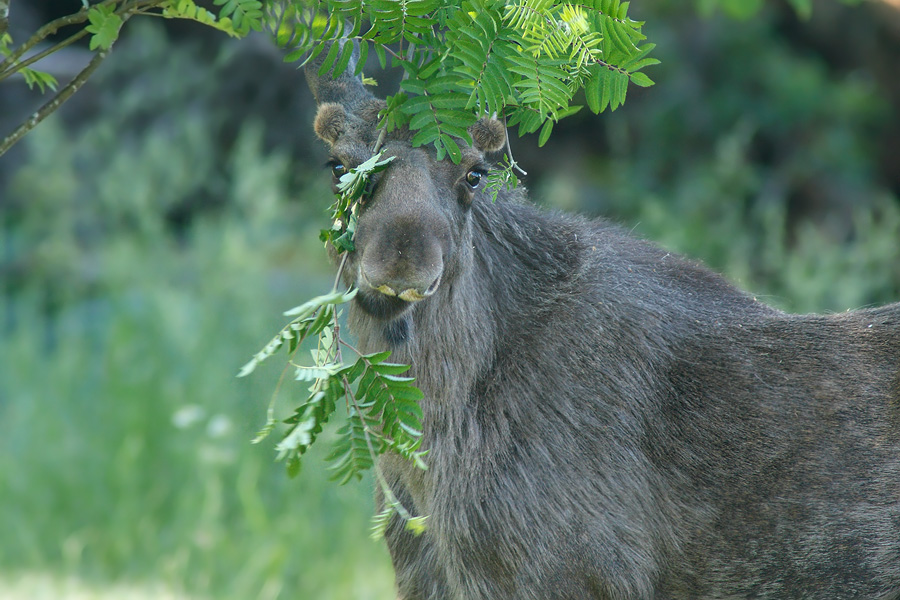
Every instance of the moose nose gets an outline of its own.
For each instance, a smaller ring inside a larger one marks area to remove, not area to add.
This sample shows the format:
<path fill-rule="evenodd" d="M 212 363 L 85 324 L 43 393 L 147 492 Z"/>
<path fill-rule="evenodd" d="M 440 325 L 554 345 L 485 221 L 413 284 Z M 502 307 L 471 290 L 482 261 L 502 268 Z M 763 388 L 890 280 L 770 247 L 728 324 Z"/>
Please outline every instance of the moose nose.
<path fill-rule="evenodd" d="M 434 294 L 439 287 L 443 276 L 445 250 L 449 242 L 448 224 L 439 212 L 422 206 L 426 202 L 404 197 L 383 196 L 376 199 L 373 204 L 373 209 L 362 215 L 358 227 L 359 236 L 357 246 L 359 254 L 358 281 L 361 288 L 410 303 L 423 300 Z"/>

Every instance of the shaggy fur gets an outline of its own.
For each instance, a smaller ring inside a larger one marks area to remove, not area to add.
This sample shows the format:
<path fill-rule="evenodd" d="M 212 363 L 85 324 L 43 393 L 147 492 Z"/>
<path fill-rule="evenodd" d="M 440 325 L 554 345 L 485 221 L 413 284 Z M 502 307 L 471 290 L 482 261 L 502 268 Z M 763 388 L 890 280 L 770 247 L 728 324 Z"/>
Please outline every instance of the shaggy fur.
<path fill-rule="evenodd" d="M 700 265 L 633 238 L 607 223 L 540 211 L 513 192 L 492 203 L 481 186 L 472 190 L 466 174 L 484 169 L 481 151 L 466 147 L 461 165 L 435 161 L 431 151 L 411 148 L 403 131 L 388 139 L 385 153 L 397 157 L 377 179 L 358 223 L 357 251 L 350 255 L 345 279 L 361 289 L 350 310 L 351 327 L 366 352 L 390 348 L 396 361 L 410 363 L 422 391 L 427 472 L 389 455 L 379 466 L 404 504 L 429 518 L 427 531 L 417 538 L 395 521 L 386 533 L 402 600 L 863 599 L 900 599 L 900 304 L 830 316 L 784 314 L 755 300 Z M 318 101 L 342 103 L 348 115 L 341 135 L 328 141 L 336 158 L 351 167 L 371 155 L 377 101 L 350 76 L 319 82 L 313 65 L 307 73 Z M 437 284 L 430 296 L 414 304 L 378 292 L 379 282 L 423 292 Z"/>

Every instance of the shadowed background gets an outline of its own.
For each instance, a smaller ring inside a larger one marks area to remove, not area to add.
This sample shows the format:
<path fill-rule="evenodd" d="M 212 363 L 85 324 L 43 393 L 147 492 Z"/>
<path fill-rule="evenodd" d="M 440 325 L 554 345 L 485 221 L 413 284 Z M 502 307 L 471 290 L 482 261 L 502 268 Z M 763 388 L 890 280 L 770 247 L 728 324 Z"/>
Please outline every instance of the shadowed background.
<path fill-rule="evenodd" d="M 392 576 L 384 547 L 367 539 L 371 483 L 332 486 L 316 451 L 298 478 L 290 481 L 274 461 L 273 440 L 251 446 L 281 369 L 277 358 L 248 380 L 235 380 L 237 369 L 283 325 L 282 311 L 330 288 L 331 274 L 317 234 L 331 198 L 323 148 L 312 139 L 312 98 L 294 65 L 286 65 L 264 37 L 234 42 L 198 26 L 136 18 L 96 76 L 58 115 L 41 125 L 0 161 L 0 552 L 0 597 L 135 597 L 360 599 L 391 598 Z M 632 17 L 643 19 L 662 65 L 648 71 L 657 86 L 632 90 L 625 108 L 596 117 L 585 111 L 558 124 L 548 145 L 540 150 L 533 139 L 513 140 L 517 159 L 530 173 L 525 182 L 536 203 L 611 219 L 668 248 L 703 260 L 767 302 L 792 311 L 837 311 L 900 300 L 900 78 L 900 14 L 886 2 L 868 2 L 854 9 L 828 1 L 815 2 L 812 20 L 802 21 L 783 3 L 771 2 L 750 20 L 695 16 L 674 0 L 650 0 L 632 6 Z M 79 9 L 80 0 L 13 2 L 11 33 L 20 41 L 47 19 Z M 5 135 L 42 101 L 19 81 L 0 82 L 0 132 Z M 86 49 L 72 48 L 45 66 L 62 80 L 90 59 Z M 303 391 L 286 387 L 280 398 L 284 408 Z M 376 74 L 382 95 L 392 92 L 391 77 Z"/>

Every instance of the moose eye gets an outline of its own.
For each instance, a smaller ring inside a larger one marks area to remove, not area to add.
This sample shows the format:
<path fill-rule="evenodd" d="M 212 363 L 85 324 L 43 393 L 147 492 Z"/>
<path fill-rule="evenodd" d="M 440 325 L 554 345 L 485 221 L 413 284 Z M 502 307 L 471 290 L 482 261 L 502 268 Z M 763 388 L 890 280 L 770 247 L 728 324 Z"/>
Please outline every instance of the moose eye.
<path fill-rule="evenodd" d="M 335 179 L 340 179 L 340 177 L 347 173 L 347 169 L 344 164 L 336 161 L 330 162 L 331 170 L 332 174 Z"/>
<path fill-rule="evenodd" d="M 469 186 L 473 188 L 477 188 L 481 182 L 486 173 L 478 169 L 471 169 L 466 175 L 466 181 Z"/>

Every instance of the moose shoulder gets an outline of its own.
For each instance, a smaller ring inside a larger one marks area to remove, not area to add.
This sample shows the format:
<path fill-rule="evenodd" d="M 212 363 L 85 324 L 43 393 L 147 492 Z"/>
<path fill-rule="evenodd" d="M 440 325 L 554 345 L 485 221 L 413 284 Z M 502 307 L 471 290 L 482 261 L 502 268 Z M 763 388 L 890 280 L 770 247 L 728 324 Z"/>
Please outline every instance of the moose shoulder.
<path fill-rule="evenodd" d="M 355 251 L 348 256 L 345 278 L 360 289 L 350 309 L 351 326 L 364 350 L 391 349 L 398 360 L 409 362 L 422 390 L 427 472 L 385 456 L 380 467 L 403 502 L 429 518 L 427 531 L 417 538 L 396 521 L 387 532 L 401 600 L 538 600 L 788 598 L 900 599 L 900 304 L 831 316 L 794 316 L 765 306 L 703 267 L 640 241 L 607 224 L 536 210 L 517 193 L 503 194 L 493 204 L 484 191 L 487 168 L 483 152 L 497 149 L 503 130 L 485 121 L 472 131 L 474 147 L 465 147 L 461 164 L 435 160 L 433 150 L 411 147 L 406 131 L 388 135 L 383 149 L 395 160 L 374 179 L 359 218 Z M 320 106 L 314 129 L 331 148 L 336 174 L 369 158 L 375 145 L 377 113 L 384 105 L 351 76 L 317 78 L 314 67 L 306 75 Z"/>

